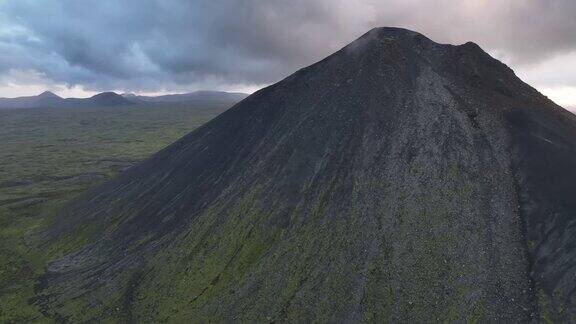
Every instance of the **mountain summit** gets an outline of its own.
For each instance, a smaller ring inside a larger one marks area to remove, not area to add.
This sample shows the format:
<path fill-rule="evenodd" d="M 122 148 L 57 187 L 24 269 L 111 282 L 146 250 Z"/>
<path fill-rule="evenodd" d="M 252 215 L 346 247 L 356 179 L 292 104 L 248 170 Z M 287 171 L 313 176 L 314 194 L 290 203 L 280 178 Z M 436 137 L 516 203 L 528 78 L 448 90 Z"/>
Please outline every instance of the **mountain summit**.
<path fill-rule="evenodd" d="M 123 97 L 113 92 L 106 92 L 95 95 L 89 98 L 63 98 L 49 91 L 45 91 L 36 96 L 32 96 L 13 98 L 0 98 L 0 109 L 3 108 L 79 108 L 96 107 L 133 105 L 134 103 Z"/>
<path fill-rule="evenodd" d="M 36 97 L 40 98 L 53 98 L 62 99 L 62 98 L 50 91 L 45 91 L 43 92 Z"/>
<path fill-rule="evenodd" d="M 576 287 L 576 198 L 576 118 L 516 77 L 513 71 L 472 43 L 456 46 L 435 43 L 419 33 L 397 28 L 377 28 L 327 58 L 253 94 L 234 107 L 137 166 L 70 203 L 46 235 L 48 241 L 68 247 L 69 253 L 51 262 L 39 287 L 42 296 L 37 302 L 48 315 L 72 321 L 201 322 L 417 322 L 444 321 L 519 322 L 542 319 L 561 321 L 576 317 L 573 293 Z"/>
<path fill-rule="evenodd" d="M 113 92 L 104 92 L 98 94 L 91 97 L 90 100 L 94 105 L 99 106 L 115 106 L 130 105 L 134 104 L 134 103 L 120 95 Z"/>
<path fill-rule="evenodd" d="M 97 94 L 89 98 L 63 98 L 49 91 L 46 91 L 36 96 L 32 96 L 13 98 L 0 98 L 0 109 L 5 108 L 77 108 L 98 107 L 125 106 L 139 104 L 170 104 L 193 103 L 197 104 L 216 103 L 232 104 L 238 102 L 248 96 L 243 93 L 235 93 L 219 91 L 199 91 L 182 94 L 176 94 L 156 96 L 139 96 L 132 94 L 128 94 L 120 95 L 113 92 L 105 92 Z"/>
<path fill-rule="evenodd" d="M 163 95 L 159 96 L 142 96 L 131 94 L 125 94 L 124 97 L 133 100 L 149 103 L 162 103 L 185 102 L 237 102 L 247 97 L 249 95 L 243 93 L 201 90 L 203 91 L 196 91 L 188 93 Z"/>

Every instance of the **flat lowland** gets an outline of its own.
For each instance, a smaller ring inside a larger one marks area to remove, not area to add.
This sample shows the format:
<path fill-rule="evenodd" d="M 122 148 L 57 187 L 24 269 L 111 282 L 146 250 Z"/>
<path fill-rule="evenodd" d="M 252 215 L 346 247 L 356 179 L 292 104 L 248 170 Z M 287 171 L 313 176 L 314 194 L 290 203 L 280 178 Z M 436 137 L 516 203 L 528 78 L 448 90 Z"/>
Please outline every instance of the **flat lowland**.
<path fill-rule="evenodd" d="M 0 322 L 28 322 L 46 320 L 34 304 L 34 290 L 37 276 L 43 273 L 46 260 L 61 253 L 60 248 L 38 248 L 35 234 L 53 219 L 54 213 L 64 203 L 78 194 L 106 180 L 146 158 L 227 109 L 231 103 L 191 103 L 96 108 L 26 109 L 0 109 Z"/>

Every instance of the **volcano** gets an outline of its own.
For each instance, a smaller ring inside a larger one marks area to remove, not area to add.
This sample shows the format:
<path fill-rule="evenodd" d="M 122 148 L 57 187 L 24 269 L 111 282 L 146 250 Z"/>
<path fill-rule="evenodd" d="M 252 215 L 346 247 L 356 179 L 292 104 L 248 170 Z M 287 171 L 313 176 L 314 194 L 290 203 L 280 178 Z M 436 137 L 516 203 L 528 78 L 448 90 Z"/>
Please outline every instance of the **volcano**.
<path fill-rule="evenodd" d="M 49 317 L 68 321 L 169 322 L 414 322 L 459 321 L 510 322 L 537 320 L 565 321 L 576 317 L 574 294 L 576 287 L 576 117 L 517 78 L 512 70 L 472 43 L 455 46 L 436 43 L 416 32 L 395 28 L 376 28 L 325 59 L 259 91 L 157 154 L 69 203 L 45 236 L 47 243 L 65 247 L 68 252 L 50 263 L 38 287 L 38 304 Z"/>

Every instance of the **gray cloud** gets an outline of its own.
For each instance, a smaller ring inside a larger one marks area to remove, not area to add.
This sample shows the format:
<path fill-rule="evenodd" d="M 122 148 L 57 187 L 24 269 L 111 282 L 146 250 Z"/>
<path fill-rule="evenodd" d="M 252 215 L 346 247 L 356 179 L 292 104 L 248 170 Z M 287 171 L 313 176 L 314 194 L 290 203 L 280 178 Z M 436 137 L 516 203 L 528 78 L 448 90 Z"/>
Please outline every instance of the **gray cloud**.
<path fill-rule="evenodd" d="M 267 84 L 278 80 L 296 69 L 312 63 L 331 53 L 372 27 L 391 25 L 415 29 L 438 41 L 461 43 L 472 39 L 486 48 L 500 53 L 516 66 L 536 64 L 559 54 L 576 50 L 576 2 L 571 0 L 517 0 L 499 1 L 477 0 L 387 0 L 210 0 L 117 0 L 95 1 L 60 0 L 5 0 L 0 3 L 0 75 L 12 70 L 33 70 L 43 74 L 49 80 L 70 85 L 80 85 L 93 90 L 122 89 L 128 91 L 149 91 L 238 84 Z"/>

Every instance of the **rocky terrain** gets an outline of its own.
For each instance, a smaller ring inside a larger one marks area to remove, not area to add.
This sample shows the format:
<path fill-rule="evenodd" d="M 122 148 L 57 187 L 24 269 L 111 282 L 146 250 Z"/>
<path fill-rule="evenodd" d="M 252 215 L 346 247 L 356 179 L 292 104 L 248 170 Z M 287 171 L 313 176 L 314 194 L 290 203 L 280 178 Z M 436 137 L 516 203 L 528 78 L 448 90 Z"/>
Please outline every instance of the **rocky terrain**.
<path fill-rule="evenodd" d="M 34 301 L 46 315 L 60 321 L 173 322 L 309 322 L 414 322 L 445 321 L 496 322 L 567 321 L 575 318 L 576 214 L 576 117 L 555 104 L 516 77 L 513 71 L 470 42 L 459 46 L 438 44 L 415 32 L 393 28 L 376 28 L 336 53 L 251 96 L 157 154 L 69 203 L 42 239 L 50 246 L 79 246 L 51 261 L 37 287 L 38 298 Z"/>

